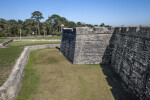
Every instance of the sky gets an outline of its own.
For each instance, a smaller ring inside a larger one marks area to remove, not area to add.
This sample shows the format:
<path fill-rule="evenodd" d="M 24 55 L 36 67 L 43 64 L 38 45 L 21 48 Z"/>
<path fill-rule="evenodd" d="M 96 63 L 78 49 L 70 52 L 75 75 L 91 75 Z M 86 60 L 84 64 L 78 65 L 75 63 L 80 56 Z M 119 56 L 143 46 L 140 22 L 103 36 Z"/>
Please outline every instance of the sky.
<path fill-rule="evenodd" d="M 101 25 L 99 24 L 104 23 L 107 25 L 111 25 L 115 26 L 120 25 L 141 25 L 150 24 L 150 0 L 0 0 L 0 18 L 3 18 L 8 20 L 10 19 L 14 19 L 16 20 L 20 19 L 22 20 L 29 19 L 34 11 L 39 11 L 43 13 L 44 19 L 41 21 L 44 21 L 50 16 L 53 14 L 57 14 L 68 19 L 70 21 L 78 22 L 82 22 L 88 24 L 96 24 Z"/>

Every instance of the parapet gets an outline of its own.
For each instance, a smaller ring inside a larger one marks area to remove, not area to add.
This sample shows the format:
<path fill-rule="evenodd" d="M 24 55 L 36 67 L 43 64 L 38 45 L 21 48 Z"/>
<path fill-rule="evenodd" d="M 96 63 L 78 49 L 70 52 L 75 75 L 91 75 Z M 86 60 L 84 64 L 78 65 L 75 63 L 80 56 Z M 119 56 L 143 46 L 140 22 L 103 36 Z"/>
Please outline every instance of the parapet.
<path fill-rule="evenodd" d="M 63 33 L 65 33 L 72 34 L 73 32 L 73 28 L 63 28 Z"/>
<path fill-rule="evenodd" d="M 96 27 L 92 28 L 88 27 L 78 27 L 74 28 L 65 28 L 63 29 L 63 33 L 74 34 L 83 34 L 81 35 L 86 34 L 112 34 L 114 30 L 114 27 Z"/>
<path fill-rule="evenodd" d="M 136 26 L 123 26 L 115 27 L 114 34 L 117 33 L 124 34 L 137 35 L 147 36 L 150 35 L 150 25 L 140 25 Z"/>
<path fill-rule="evenodd" d="M 63 29 L 63 33 L 72 34 L 80 35 L 93 34 L 114 34 L 112 33 L 116 34 L 115 33 L 131 35 L 145 36 L 148 37 L 146 36 L 150 37 L 150 25 L 132 25 L 128 26 L 124 26 L 108 27 L 96 27 L 92 28 L 88 27 L 83 27 L 69 28 L 65 28 Z"/>

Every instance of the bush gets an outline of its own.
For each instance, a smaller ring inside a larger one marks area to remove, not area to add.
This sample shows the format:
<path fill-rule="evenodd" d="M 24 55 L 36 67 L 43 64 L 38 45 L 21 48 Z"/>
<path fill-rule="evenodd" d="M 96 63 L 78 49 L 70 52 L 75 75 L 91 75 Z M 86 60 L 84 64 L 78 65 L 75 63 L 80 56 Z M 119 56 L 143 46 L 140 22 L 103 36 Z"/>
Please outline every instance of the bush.
<path fill-rule="evenodd" d="M 4 33 L 0 33 L 0 37 L 4 37 L 8 35 Z"/>
<path fill-rule="evenodd" d="M 62 34 L 62 32 L 54 31 L 53 34 L 59 36 L 63 35 Z"/>

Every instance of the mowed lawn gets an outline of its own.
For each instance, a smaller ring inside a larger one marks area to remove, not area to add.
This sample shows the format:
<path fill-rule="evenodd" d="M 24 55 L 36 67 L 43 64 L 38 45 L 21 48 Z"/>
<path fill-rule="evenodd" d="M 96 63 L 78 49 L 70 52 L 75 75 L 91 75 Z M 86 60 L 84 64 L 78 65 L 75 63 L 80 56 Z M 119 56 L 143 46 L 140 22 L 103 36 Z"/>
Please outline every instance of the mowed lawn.
<path fill-rule="evenodd" d="M 55 36 L 53 37 L 22 37 L 22 39 L 48 39 L 46 40 L 53 39 L 61 39 L 63 37 L 59 36 Z M 1 38 L 0 36 L 0 43 L 2 43 L 9 40 L 14 39 L 20 39 L 20 37 L 11 37 Z"/>
<path fill-rule="evenodd" d="M 40 37 L 36 36 L 28 37 L 22 36 L 22 39 L 61 39 L 63 37 L 61 36 L 51 36 L 47 37 L 39 36 Z M 7 37 L 7 39 L 20 39 L 20 37 Z"/>
<path fill-rule="evenodd" d="M 17 100 L 114 100 L 114 98 L 110 89 L 111 89 L 106 80 L 106 76 L 103 74 L 102 69 L 99 65 L 72 65 L 57 49 L 44 49 L 40 50 L 32 51 L 29 59 L 25 73 L 25 77 L 23 83 L 20 94 L 19 95 L 16 99 Z"/>
<path fill-rule="evenodd" d="M 5 82 L 9 75 L 13 67 L 13 66 L 23 50 L 24 46 L 38 45 L 45 44 L 56 44 L 61 42 L 53 41 L 19 41 L 17 42 L 13 42 L 10 44 L 5 48 L 0 48 L 0 86 L 2 86 L 4 82 Z"/>
<path fill-rule="evenodd" d="M 13 67 L 13 66 L 15 63 L 17 59 L 21 53 L 23 49 L 24 48 L 18 47 L 20 48 L 16 47 L 9 47 L 5 48 L 0 48 L 0 86 L 4 85 L 3 84 L 7 79 Z"/>
<path fill-rule="evenodd" d="M 14 42 L 13 42 L 7 46 L 10 47 L 20 47 L 29 46 L 36 45 L 49 44 L 58 44 L 62 42 L 59 41 L 16 41 Z"/>
<path fill-rule="evenodd" d="M 2 43 L 9 40 L 11 39 L 0 38 L 0 43 Z"/>

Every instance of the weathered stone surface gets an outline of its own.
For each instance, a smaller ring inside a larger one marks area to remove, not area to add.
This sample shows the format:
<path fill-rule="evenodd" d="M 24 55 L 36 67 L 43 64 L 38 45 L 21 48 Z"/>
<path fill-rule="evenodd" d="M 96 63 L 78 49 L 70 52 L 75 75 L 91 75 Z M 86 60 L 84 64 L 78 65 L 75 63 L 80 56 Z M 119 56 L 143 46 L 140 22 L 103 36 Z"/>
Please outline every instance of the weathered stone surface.
<path fill-rule="evenodd" d="M 61 51 L 64 56 L 72 62 L 73 62 L 74 58 L 75 44 L 76 37 L 75 39 L 76 34 L 74 34 L 74 32 L 72 28 L 67 28 L 63 29 L 63 34 L 62 38 L 60 51 Z"/>
<path fill-rule="evenodd" d="M 129 92 L 134 94 L 142 100 L 150 100 L 150 26 L 123 26 L 119 27 L 115 27 L 115 30 L 111 29 L 113 28 L 108 29 L 102 28 L 90 28 L 86 27 L 82 28 L 78 28 L 70 29 L 70 31 L 67 31 L 67 29 L 64 29 L 61 47 L 61 51 L 68 59 L 72 61 L 73 64 L 97 64 L 102 63 L 107 64 L 111 64 L 111 65 L 115 71 L 121 78 L 125 87 Z M 67 56 L 70 55 L 70 52 L 72 56 Z M 74 41 L 72 42 L 69 41 Z"/>
<path fill-rule="evenodd" d="M 102 62 L 102 57 L 106 48 L 109 43 L 109 40 L 112 34 L 111 33 L 113 32 L 112 29 L 102 27 L 96 28 L 80 27 L 76 27 L 78 28 L 70 29 L 72 28 L 68 29 L 68 28 L 63 30 L 63 35 L 61 45 L 61 51 L 65 56 L 67 58 L 74 64 L 100 64 L 101 60 Z"/>
<path fill-rule="evenodd" d="M 14 40 L 12 39 L 5 42 L 1 43 L 0 44 L 0 48 L 3 48 L 9 44 Z"/>
<path fill-rule="evenodd" d="M 104 57 L 108 63 L 109 62 L 110 62 L 114 70 L 116 71 L 123 81 L 124 84 L 129 92 L 134 94 L 142 100 L 150 100 L 150 27 L 142 26 L 125 26 L 123 27 L 116 27 L 112 36 L 113 38 L 108 47 L 111 46 L 112 46 L 112 52 L 108 52 L 110 53 L 108 54 L 110 58 L 108 59 Z M 110 49 L 106 49 L 106 51 L 108 50 Z"/>

